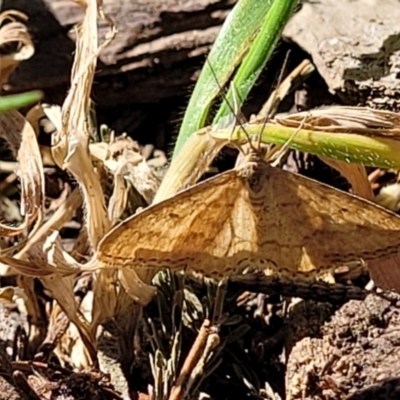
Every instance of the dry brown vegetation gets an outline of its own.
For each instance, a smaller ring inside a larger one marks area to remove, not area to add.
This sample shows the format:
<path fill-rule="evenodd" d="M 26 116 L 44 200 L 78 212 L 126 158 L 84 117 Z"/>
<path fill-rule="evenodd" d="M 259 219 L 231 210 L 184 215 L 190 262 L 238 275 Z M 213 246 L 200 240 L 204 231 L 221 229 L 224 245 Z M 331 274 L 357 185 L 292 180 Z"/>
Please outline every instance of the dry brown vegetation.
<path fill-rule="evenodd" d="M 357 335 L 370 337 L 369 347 L 379 348 L 377 359 L 385 368 L 376 381 L 365 373 L 357 375 L 357 384 L 371 386 L 394 376 L 385 359 L 385 352 L 400 353 L 394 339 L 386 332 L 384 350 L 376 340 L 386 326 L 392 331 L 397 329 L 396 296 L 374 302 L 374 319 L 360 300 L 367 296 L 362 286 L 369 275 L 362 265 L 336 272 L 337 281 L 361 280 L 358 286 L 335 285 L 330 287 L 321 282 L 303 280 L 292 283 L 258 275 L 232 276 L 228 292 L 224 284 L 166 271 L 157 272 L 157 268 L 130 269 L 118 268 L 118 262 L 101 262 L 105 250 L 98 245 L 115 225 L 142 208 L 171 196 L 178 190 L 195 183 L 209 166 L 212 157 L 199 158 L 195 173 L 178 182 L 168 180 L 179 167 L 179 163 L 169 170 L 159 191 L 166 159 L 161 153 L 152 158 L 130 138 L 102 128 L 100 139 L 92 117 L 90 95 L 99 54 L 113 39 L 116 32 L 114 24 L 102 11 L 99 0 L 79 1 L 86 10 L 84 22 L 77 29 L 76 49 L 69 93 L 62 107 L 39 104 L 23 113 L 16 111 L 0 113 L 0 134 L 11 151 L 10 161 L 1 161 L 0 170 L 8 172 L 1 182 L 1 235 L 0 272 L 2 286 L 0 290 L 2 331 L 0 346 L 0 385 L 7 398 L 60 399 L 87 399 L 151 398 L 156 399 L 211 398 L 253 398 L 278 399 L 282 391 L 283 364 L 289 365 L 286 386 L 287 398 L 351 398 L 359 387 L 345 387 L 355 360 L 362 352 Z M 315 112 L 304 118 L 304 113 L 278 118 L 273 123 L 296 128 L 388 136 L 400 133 L 400 119 L 395 113 L 349 108 L 332 108 Z M 0 15 L 0 84 L 4 83 L 19 63 L 33 55 L 33 44 L 23 22 L 25 18 L 21 13 L 6 12 Z M 374 201 L 374 175 L 368 176 L 364 167 L 324 158 L 325 162 L 345 175 L 355 194 Z M 192 138 L 191 147 L 207 136 L 209 153 L 214 155 L 228 142 L 212 132 L 206 131 Z M 319 329 L 342 303 L 353 298 L 358 328 L 345 328 L 353 317 L 349 304 L 334 315 L 342 331 L 335 333 L 334 321 Z M 39 146 L 37 138 L 41 128 L 51 133 L 51 147 Z M 311 299 L 308 310 L 298 310 L 305 305 L 294 301 L 285 303 L 283 295 Z M 109 25 L 109 35 L 103 38 L 97 38 L 98 17 Z M 378 263 L 374 274 L 382 285 L 396 285 L 389 276 L 380 279 L 383 266 Z M 383 196 L 377 200 L 395 211 L 399 206 L 392 196 Z M 311 369 L 310 353 L 304 354 L 303 340 L 318 360 Z M 110 257 L 122 257 L 129 244 L 122 249 L 115 247 Z M 389 241 L 389 237 L 376 237 L 371 246 L 380 244 Z M 312 301 L 321 299 L 330 301 L 322 307 Z M 370 374 L 375 373 L 371 362 L 365 361 Z M 333 355 L 338 345 L 344 353 Z M 142 226 L 152 234 L 154 226 Z M 297 322 L 298 314 L 309 322 Z M 314 332 L 323 338 L 309 339 Z M 9 224 L 9 220 L 19 220 L 18 225 Z"/>

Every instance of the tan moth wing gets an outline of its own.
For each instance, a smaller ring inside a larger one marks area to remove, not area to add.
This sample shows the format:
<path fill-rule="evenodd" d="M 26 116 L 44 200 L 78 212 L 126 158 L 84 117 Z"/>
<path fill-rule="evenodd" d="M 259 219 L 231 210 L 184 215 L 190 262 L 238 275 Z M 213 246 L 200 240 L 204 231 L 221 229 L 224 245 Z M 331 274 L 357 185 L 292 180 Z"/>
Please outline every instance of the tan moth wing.
<path fill-rule="evenodd" d="M 285 269 L 293 273 L 314 271 L 321 272 L 332 267 L 361 260 L 370 261 L 390 257 L 398 257 L 400 246 L 400 217 L 373 203 L 310 179 L 263 164 L 259 164 L 260 169 L 266 172 L 260 172 L 260 193 L 263 193 L 259 208 L 258 234 L 260 238 L 260 253 L 271 260 L 278 269 Z M 254 188 L 249 191 L 250 197 L 255 193 Z"/>
<path fill-rule="evenodd" d="M 400 233 L 400 217 L 374 204 L 304 177 L 274 168 L 263 162 L 248 162 L 236 169 L 219 175 L 186 190 L 173 197 L 148 208 L 117 226 L 103 239 L 98 248 L 98 260 L 107 264 L 117 266 L 131 266 L 137 270 L 141 268 L 162 268 L 181 269 L 185 268 L 211 276 L 223 277 L 249 266 L 274 271 L 281 274 L 322 275 L 334 267 L 355 261 L 398 257 Z"/>
<path fill-rule="evenodd" d="M 235 260 L 228 256 L 233 252 L 228 250 L 236 243 L 236 239 L 232 240 L 230 223 L 235 217 L 235 210 L 239 204 L 244 204 L 238 198 L 247 192 L 246 181 L 237 170 L 231 170 L 185 190 L 168 199 L 149 207 L 119 224 L 105 236 L 99 244 L 95 260 L 88 269 L 109 266 L 122 267 L 119 271 L 119 279 L 129 295 L 142 304 L 148 304 L 154 293 L 154 288 L 144 283 L 140 278 L 141 270 L 151 268 L 155 269 L 168 268 L 178 270 L 186 268 L 209 275 L 221 277 L 228 274 L 228 270 L 233 267 Z M 245 230 L 245 238 L 255 231 L 255 217 L 243 220 L 240 229 L 235 222 L 235 229 Z"/>
<path fill-rule="evenodd" d="M 231 170 L 201 183 L 179 193 L 175 196 L 152 206 L 124 221 L 105 236 L 98 247 L 97 258 L 106 264 L 121 265 L 129 264 L 137 268 L 162 268 L 181 269 L 186 267 L 210 275 L 225 276 L 229 268 L 234 268 L 231 259 L 240 249 L 245 248 L 252 253 L 257 252 L 257 238 L 252 236 L 256 231 L 256 218 L 247 199 L 247 179 L 243 177 L 241 170 Z"/>

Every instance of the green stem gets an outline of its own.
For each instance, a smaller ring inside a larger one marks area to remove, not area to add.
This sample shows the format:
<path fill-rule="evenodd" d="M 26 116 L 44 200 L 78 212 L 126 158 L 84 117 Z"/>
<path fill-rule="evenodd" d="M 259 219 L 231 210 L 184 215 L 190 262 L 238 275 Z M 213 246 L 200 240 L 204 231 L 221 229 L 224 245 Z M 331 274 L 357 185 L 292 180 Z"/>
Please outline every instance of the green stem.
<path fill-rule="evenodd" d="M 23 107 L 28 106 L 37 102 L 42 98 L 43 94 L 39 91 L 31 91 L 33 92 L 22 93 L 24 94 L 11 95 L 0 97 L 0 112 L 4 112 L 9 110 L 16 109 Z"/>
<path fill-rule="evenodd" d="M 251 45 L 265 18 L 273 2 L 281 2 L 287 0 L 239 0 L 228 16 L 221 29 L 208 57 L 208 62 L 204 64 L 203 69 L 197 82 L 186 111 L 175 146 L 173 158 L 178 155 L 187 139 L 195 132 L 204 127 L 206 124 L 211 104 L 220 91 L 220 87 L 225 85 L 236 68 L 240 63 Z M 209 68 L 211 63 L 213 71 Z"/>
<path fill-rule="evenodd" d="M 346 133 L 337 133 L 300 129 L 271 124 L 266 124 L 263 128 L 263 124 L 249 124 L 245 126 L 246 132 L 249 136 L 258 137 L 262 128 L 261 137 L 261 141 L 266 144 L 273 143 L 279 145 L 284 145 L 290 140 L 288 146 L 293 149 L 345 162 L 360 164 L 377 168 L 400 168 L 400 138 L 385 136 L 378 136 L 372 137 L 358 134 Z M 231 138 L 232 142 L 245 143 L 249 140 L 241 127 L 237 127 L 233 133 L 230 129 L 225 129 L 212 132 L 211 136 L 220 140 Z"/>
<path fill-rule="evenodd" d="M 298 0 L 275 0 L 267 14 L 260 32 L 256 38 L 249 52 L 243 61 L 233 80 L 233 88 L 230 89 L 215 118 L 212 125 L 215 125 L 221 118 L 231 114 L 231 108 L 234 103 L 234 95 L 237 99 L 237 105 L 241 107 L 265 66 L 271 55 L 280 37 L 284 27 L 291 16 Z"/>

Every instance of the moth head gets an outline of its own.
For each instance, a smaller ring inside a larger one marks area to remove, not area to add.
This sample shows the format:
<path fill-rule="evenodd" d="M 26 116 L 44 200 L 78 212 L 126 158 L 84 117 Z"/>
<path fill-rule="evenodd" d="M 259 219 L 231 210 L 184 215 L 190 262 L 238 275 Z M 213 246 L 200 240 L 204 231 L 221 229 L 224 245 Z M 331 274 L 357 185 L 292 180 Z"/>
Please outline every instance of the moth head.
<path fill-rule="evenodd" d="M 245 164 L 242 169 L 241 174 L 251 192 L 257 193 L 261 191 L 265 187 L 268 176 L 268 168 L 270 168 L 267 163 L 261 160 L 257 160 L 253 161 L 250 161 Z"/>

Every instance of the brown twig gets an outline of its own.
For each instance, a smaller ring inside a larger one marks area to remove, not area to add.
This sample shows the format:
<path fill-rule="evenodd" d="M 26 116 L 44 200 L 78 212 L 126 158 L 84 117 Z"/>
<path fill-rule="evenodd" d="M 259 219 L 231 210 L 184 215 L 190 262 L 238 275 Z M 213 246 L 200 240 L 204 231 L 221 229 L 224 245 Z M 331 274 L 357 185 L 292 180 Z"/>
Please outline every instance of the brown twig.
<path fill-rule="evenodd" d="M 170 397 L 169 395 L 169 400 L 183 400 L 188 380 L 192 372 L 196 366 L 201 357 L 206 345 L 208 337 L 211 331 L 211 324 L 210 320 L 205 319 L 203 323 L 198 334 L 196 339 L 188 355 L 186 358 L 176 382 L 176 384 L 172 387 Z"/>
<path fill-rule="evenodd" d="M 22 372 L 17 370 L 18 371 L 14 371 L 13 375 L 13 379 L 15 383 L 29 398 L 29 399 L 36 400 L 41 400 L 41 398 L 30 384 L 26 377 L 25 376 Z"/>

